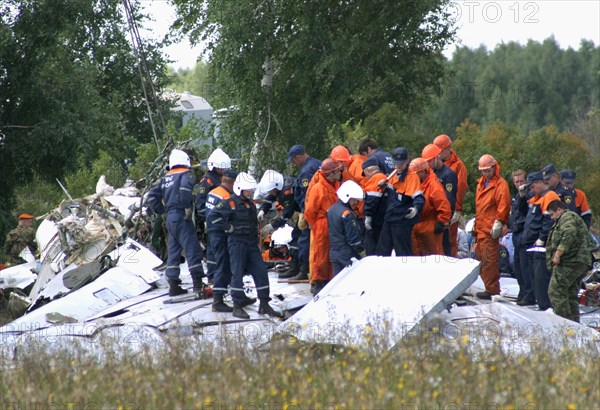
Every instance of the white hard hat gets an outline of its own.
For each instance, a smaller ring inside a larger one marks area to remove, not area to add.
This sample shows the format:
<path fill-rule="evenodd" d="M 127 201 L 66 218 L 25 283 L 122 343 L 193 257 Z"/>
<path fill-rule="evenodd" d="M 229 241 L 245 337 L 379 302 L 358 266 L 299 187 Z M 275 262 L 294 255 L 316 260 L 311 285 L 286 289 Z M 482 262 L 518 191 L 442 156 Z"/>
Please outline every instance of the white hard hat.
<path fill-rule="evenodd" d="M 266 170 L 261 179 L 260 184 L 259 183 L 261 192 L 267 193 L 273 189 L 282 190 L 284 182 L 283 175 L 274 170 L 268 169 L 270 170 Z"/>
<path fill-rule="evenodd" d="M 274 246 L 288 246 L 292 239 L 292 234 L 293 228 L 286 224 L 286 225 L 278 229 L 272 233 L 271 237 L 271 241 Z"/>
<path fill-rule="evenodd" d="M 234 184 L 233 188 L 236 195 L 241 195 L 242 190 L 255 190 L 257 187 L 257 183 L 255 179 L 249 174 L 244 172 L 240 172 L 236 178 Z"/>
<path fill-rule="evenodd" d="M 178 165 L 189 167 L 190 167 L 190 159 L 188 155 L 183 151 L 178 149 L 173 149 L 169 157 L 169 168 L 173 168 Z"/>
<path fill-rule="evenodd" d="M 361 187 L 354 181 L 349 180 L 344 182 L 337 191 L 337 195 L 339 199 L 343 201 L 344 203 L 348 203 L 349 199 L 352 198 L 361 200 L 364 199 L 364 193 Z"/>
<path fill-rule="evenodd" d="M 475 222 L 475 218 L 469 219 L 465 226 L 465 232 L 471 232 L 474 230 Z"/>
<path fill-rule="evenodd" d="M 228 169 L 231 168 L 231 158 L 220 148 L 216 148 L 211 154 L 208 159 L 207 164 L 209 170 L 212 170 L 214 168 Z"/>

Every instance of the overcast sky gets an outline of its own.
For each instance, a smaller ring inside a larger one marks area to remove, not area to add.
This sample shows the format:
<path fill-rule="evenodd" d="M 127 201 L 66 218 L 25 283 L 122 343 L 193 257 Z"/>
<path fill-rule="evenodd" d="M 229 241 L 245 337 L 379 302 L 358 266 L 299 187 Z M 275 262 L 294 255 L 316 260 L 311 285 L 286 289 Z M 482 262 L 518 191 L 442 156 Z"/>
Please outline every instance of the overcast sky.
<path fill-rule="evenodd" d="M 458 20 L 460 45 L 475 48 L 482 44 L 491 50 L 498 44 L 514 41 L 524 44 L 530 39 L 541 41 L 553 35 L 562 48 L 572 47 L 577 49 L 582 39 L 592 40 L 596 46 L 600 45 L 600 0 L 549 0 L 525 1 L 503 0 L 496 1 L 458 0 L 453 2 L 451 10 Z M 166 0 L 139 0 L 157 20 L 148 26 L 152 28 L 152 37 L 158 38 L 164 35 L 174 18 L 174 12 Z M 185 38 L 181 43 L 172 45 L 165 50 L 168 56 L 175 61 L 171 64 L 176 68 L 192 68 L 201 52 L 201 47 L 191 48 Z M 446 51 L 447 58 L 451 56 L 456 45 L 452 45 Z"/>

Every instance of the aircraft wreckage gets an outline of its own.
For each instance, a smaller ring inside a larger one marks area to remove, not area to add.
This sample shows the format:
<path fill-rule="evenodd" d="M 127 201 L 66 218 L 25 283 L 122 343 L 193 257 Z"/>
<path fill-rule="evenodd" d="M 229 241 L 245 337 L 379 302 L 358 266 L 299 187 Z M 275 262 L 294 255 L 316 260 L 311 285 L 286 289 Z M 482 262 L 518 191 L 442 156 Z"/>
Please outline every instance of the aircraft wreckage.
<path fill-rule="evenodd" d="M 38 260 L 24 253 L 25 263 L 0 271 L 0 287 L 8 297 L 9 310 L 16 319 L 0 328 L 3 359 L 10 361 L 35 341 L 49 349 L 62 348 L 75 341 L 93 351 L 99 348 L 97 341 L 105 338 L 132 348 L 164 346 L 164 336 L 202 336 L 203 340 L 214 343 L 226 333 L 236 332 L 245 336 L 248 343 L 260 345 L 270 342 L 275 336 L 292 337 L 304 342 L 367 347 L 374 336 L 384 340 L 385 349 L 393 348 L 403 338 L 420 336 L 436 328 L 444 341 L 450 341 L 465 335 L 478 344 L 503 343 L 509 351 L 527 352 L 542 335 L 557 347 L 590 345 L 600 352 L 600 307 L 597 300 L 588 306 L 580 305 L 582 325 L 554 315 L 551 311 L 541 312 L 514 304 L 518 290 L 515 278 L 501 278 L 502 295 L 490 303 L 469 297 L 482 289 L 478 261 L 437 256 L 421 257 L 367 257 L 355 262 L 340 273 L 313 299 L 307 283 L 289 283 L 277 279 L 277 272 L 270 272 L 272 306 L 287 318 L 281 321 L 258 314 L 258 305 L 247 307 L 250 320 L 239 320 L 230 314 L 211 312 L 212 299 L 197 299 L 191 294 L 175 300 L 169 297 L 166 279 L 159 267 L 163 262 L 140 240 L 145 212 L 139 191 L 131 186 L 116 190 L 107 188 L 102 179 L 95 195 L 80 199 L 64 201 L 41 222 L 36 234 L 40 256 Z M 187 266 L 183 261 L 180 272 L 184 287 L 193 287 Z M 244 278 L 245 291 L 252 297 L 255 293 L 251 275 Z M 587 281 L 597 280 L 600 269 L 596 268 Z M 140 225 L 130 234 L 133 223 Z"/>

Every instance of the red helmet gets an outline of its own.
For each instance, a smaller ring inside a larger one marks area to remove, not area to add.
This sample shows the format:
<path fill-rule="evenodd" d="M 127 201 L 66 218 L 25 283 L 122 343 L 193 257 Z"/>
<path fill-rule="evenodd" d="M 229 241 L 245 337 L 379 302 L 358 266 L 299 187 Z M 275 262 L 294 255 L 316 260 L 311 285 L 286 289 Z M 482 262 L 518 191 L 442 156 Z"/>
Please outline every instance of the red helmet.
<path fill-rule="evenodd" d="M 327 158 L 322 162 L 321 166 L 321 170 L 324 174 L 328 174 L 342 168 L 342 165 L 337 162 L 333 159 L 331 158 Z"/>
<path fill-rule="evenodd" d="M 422 153 L 422 158 L 426 161 L 432 160 L 436 157 L 441 153 L 441 149 L 437 146 L 433 144 L 428 144 L 423 148 Z"/>
<path fill-rule="evenodd" d="M 429 165 L 425 159 L 421 158 L 415 158 L 410 162 L 409 167 L 409 172 L 414 174 L 420 171 L 429 169 Z"/>
<path fill-rule="evenodd" d="M 18 219 L 21 220 L 29 219 L 33 219 L 34 217 L 32 215 L 24 213 L 24 214 L 19 215 Z"/>
<path fill-rule="evenodd" d="M 484 154 L 479 160 L 478 165 L 478 169 L 481 170 L 485 170 L 497 165 L 497 162 L 494 157 L 489 154 Z"/>
<path fill-rule="evenodd" d="M 344 162 L 348 163 L 351 159 L 350 154 L 347 148 L 341 145 L 337 145 L 339 146 L 334 147 L 331 152 L 330 154 L 330 158 L 336 161 L 340 162 Z"/>
<path fill-rule="evenodd" d="M 446 134 L 441 134 L 434 139 L 433 144 L 434 144 L 441 149 L 444 149 L 449 147 L 452 145 L 452 141 L 449 136 L 445 135 Z"/>

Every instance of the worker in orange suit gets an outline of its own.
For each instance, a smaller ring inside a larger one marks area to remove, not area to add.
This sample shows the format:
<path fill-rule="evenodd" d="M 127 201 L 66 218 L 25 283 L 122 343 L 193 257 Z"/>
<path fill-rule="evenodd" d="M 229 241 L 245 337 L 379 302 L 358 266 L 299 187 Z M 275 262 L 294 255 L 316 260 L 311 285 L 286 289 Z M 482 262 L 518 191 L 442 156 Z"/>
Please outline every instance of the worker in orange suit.
<path fill-rule="evenodd" d="M 411 240 L 412 244 L 413 255 L 418 256 L 435 255 L 433 254 L 444 255 L 443 242 L 443 233 L 446 226 L 450 221 L 452 215 L 451 206 L 444 189 L 437 177 L 435 173 L 430 170 L 429 162 L 422 158 L 414 158 L 409 165 L 409 172 L 417 174 L 421 183 L 423 194 L 425 198 L 425 204 L 420 214 L 420 220 L 413 228 Z"/>
<path fill-rule="evenodd" d="M 321 167 L 313 178 L 313 184 L 307 194 L 305 206 L 304 216 L 311 228 L 309 265 L 310 263 L 310 273 L 311 293 L 315 295 L 331 280 L 333 273 L 332 265 L 330 259 L 330 248 L 327 215 L 327 210 L 338 200 L 336 192 L 340 185 L 340 180 L 343 168 L 340 164 L 331 158 L 327 158 L 322 162 Z"/>
<path fill-rule="evenodd" d="M 357 170 L 355 167 L 351 173 L 350 171 L 350 165 L 355 162 L 354 156 L 352 156 L 347 148 L 341 144 L 332 149 L 329 157 L 342 165 L 342 172 L 340 181 L 340 184 L 350 180 L 355 182 L 362 187 L 362 182 L 364 178 L 362 171 L 362 167 L 360 167 L 360 172 L 356 174 Z M 364 205 L 363 201 L 360 201 L 356 210 L 356 213 L 359 219 L 362 219 L 364 210 Z"/>
<path fill-rule="evenodd" d="M 363 169 L 362 165 L 364 161 L 368 158 L 366 151 L 362 151 L 357 154 L 352 155 L 348 165 L 348 172 L 353 176 L 355 180 L 363 189 L 366 183 L 366 179 L 363 173 Z"/>
<path fill-rule="evenodd" d="M 458 250 L 457 238 L 458 234 L 458 227 L 463 209 L 463 205 L 466 193 L 468 190 L 467 175 L 467 169 L 463 161 L 458 157 L 456 153 L 451 147 L 453 142 L 447 135 L 441 134 L 434 139 L 433 144 L 437 146 L 441 149 L 440 158 L 445 164 L 449 168 L 456 173 L 458 184 L 455 189 L 456 195 L 455 209 L 452 216 L 449 228 L 449 236 L 452 256 L 456 257 Z"/>
<path fill-rule="evenodd" d="M 508 220 L 511 206 L 511 198 L 508 183 L 500 176 L 501 170 L 499 165 L 493 156 L 486 154 L 479 159 L 478 167 L 482 175 L 478 180 L 475 203 L 476 213 L 475 231 L 477 244 L 476 257 L 481 262 L 480 269 L 480 275 L 485 285 L 485 291 L 476 293 L 477 298 L 490 300 L 492 296 L 500 293 L 499 248 L 499 238 Z"/>

